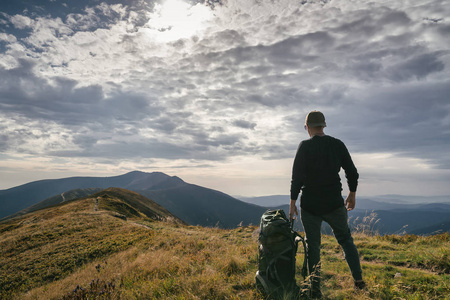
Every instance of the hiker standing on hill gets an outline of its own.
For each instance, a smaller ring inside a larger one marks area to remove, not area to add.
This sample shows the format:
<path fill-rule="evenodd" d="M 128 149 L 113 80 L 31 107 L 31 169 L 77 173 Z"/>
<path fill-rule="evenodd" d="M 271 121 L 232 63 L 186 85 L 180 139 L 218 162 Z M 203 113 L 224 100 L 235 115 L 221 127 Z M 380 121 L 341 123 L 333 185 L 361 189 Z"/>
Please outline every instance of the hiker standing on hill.
<path fill-rule="evenodd" d="M 312 111 L 306 116 L 305 126 L 310 138 L 301 142 L 299 146 L 294 160 L 290 194 L 291 198 L 289 216 L 291 220 L 299 213 L 295 204 L 301 190 L 300 206 L 301 220 L 305 231 L 309 264 L 309 272 L 313 275 L 311 281 L 311 289 L 313 298 L 320 298 L 322 294 L 320 290 L 320 261 L 321 227 L 322 221 L 327 222 L 332 229 L 336 239 L 343 249 L 354 280 L 356 289 L 362 289 L 366 287 L 362 277 L 359 255 L 349 229 L 347 211 L 354 209 L 356 192 L 359 176 L 347 149 L 342 141 L 324 134 L 323 129 L 326 125 L 324 114 L 318 111 Z M 339 174 L 341 167 L 344 169 L 349 189 L 349 193 L 344 203 L 341 193 L 342 186 Z"/>

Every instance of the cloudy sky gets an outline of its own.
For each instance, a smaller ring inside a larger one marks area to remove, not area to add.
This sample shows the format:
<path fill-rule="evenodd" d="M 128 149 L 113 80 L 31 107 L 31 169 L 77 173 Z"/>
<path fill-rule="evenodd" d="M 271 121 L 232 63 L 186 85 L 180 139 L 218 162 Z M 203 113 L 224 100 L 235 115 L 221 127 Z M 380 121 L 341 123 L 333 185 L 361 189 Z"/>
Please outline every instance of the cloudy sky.
<path fill-rule="evenodd" d="M 13 0 L 0 3 L 0 190 L 35 180 L 76 176 L 113 176 L 134 170 L 159 171 L 178 176 L 186 181 L 235 195 L 256 196 L 289 193 L 292 162 L 299 142 L 309 137 L 303 128 L 306 113 L 316 109 L 324 112 L 328 125 L 325 132 L 342 140 L 347 144 L 360 174 L 359 194 L 450 195 L 450 3 L 445 0 L 294 0 L 161 0 L 66 0 Z"/>

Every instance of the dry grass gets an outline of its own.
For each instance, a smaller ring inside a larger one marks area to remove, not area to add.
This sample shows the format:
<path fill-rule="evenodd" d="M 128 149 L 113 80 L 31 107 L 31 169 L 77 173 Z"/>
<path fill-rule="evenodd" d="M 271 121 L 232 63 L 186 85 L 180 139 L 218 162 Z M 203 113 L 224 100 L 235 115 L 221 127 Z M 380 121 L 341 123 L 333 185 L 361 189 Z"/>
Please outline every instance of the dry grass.
<path fill-rule="evenodd" d="M 370 236 L 362 234 L 355 234 L 354 238 L 362 260 L 363 274 L 369 287 L 366 292 L 354 293 L 352 289 L 353 284 L 342 252 L 335 242 L 334 237 L 328 236 L 324 238 L 322 251 L 324 259 L 324 284 L 327 289 L 326 296 L 330 299 L 449 299 L 450 289 L 449 261 L 448 256 L 450 252 L 450 235 L 448 233 L 432 236 L 401 236 L 397 235 L 383 236 Z"/>
<path fill-rule="evenodd" d="M 92 208 L 94 203 L 90 200 L 84 200 L 30 214 L 22 218 L 10 221 L 5 224 L 1 224 L 1 228 L 13 225 L 15 229 L 2 232 L 0 243 L 0 258 L 2 281 L 1 296 L 9 296 L 13 293 L 27 290 L 33 287 L 40 286 L 62 279 L 87 263 L 97 260 L 128 248 L 149 235 L 149 231 L 137 226 L 129 225 L 118 219 L 110 216 L 109 212 L 94 212 Z"/>
<path fill-rule="evenodd" d="M 253 289 L 254 273 L 249 271 L 256 263 L 253 251 L 254 241 L 247 246 L 228 240 L 224 245 L 224 230 L 187 227 L 169 228 L 165 226 L 155 227 L 160 232 L 146 245 L 139 245 L 110 256 L 107 260 L 92 262 L 64 279 L 33 290 L 24 295 L 20 295 L 20 299 L 39 299 L 44 295 L 49 298 L 61 298 L 61 291 L 66 291 L 67 297 L 77 285 L 88 288 L 93 279 L 99 279 L 106 283 L 114 283 L 116 287 L 112 295 L 117 299 L 156 299 L 160 298 L 171 299 L 234 299 L 257 299 L 256 293 Z M 253 231 L 254 227 L 244 229 Z M 205 235 L 205 231 L 209 231 L 209 235 Z"/>
<path fill-rule="evenodd" d="M 100 204 L 100 211 L 94 211 L 95 199 L 85 199 L 31 214 L 15 220 L 0 224 L 0 299 L 225 299 L 261 299 L 254 286 L 254 275 L 257 269 L 257 227 L 242 227 L 232 230 L 188 226 L 147 219 L 132 211 L 126 221 L 116 217 L 112 211 L 102 209 L 122 206 L 118 203 Z M 322 248 L 323 266 L 323 291 L 326 299 L 445 299 L 450 293 L 450 282 L 448 264 L 450 241 L 449 235 L 445 234 L 429 237 L 405 236 L 370 236 L 366 234 L 356 234 L 354 238 L 361 255 L 364 274 L 369 286 L 368 291 L 357 293 L 353 291 L 353 283 L 341 250 L 334 237 L 324 235 Z M 299 254 L 297 266 L 298 284 L 302 284 L 300 274 L 303 254 Z"/>

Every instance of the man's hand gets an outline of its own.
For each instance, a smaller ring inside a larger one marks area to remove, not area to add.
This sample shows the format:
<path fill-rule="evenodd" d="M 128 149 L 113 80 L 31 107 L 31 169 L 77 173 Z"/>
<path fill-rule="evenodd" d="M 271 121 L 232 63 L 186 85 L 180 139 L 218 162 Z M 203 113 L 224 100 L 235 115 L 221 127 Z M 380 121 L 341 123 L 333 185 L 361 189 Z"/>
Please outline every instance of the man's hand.
<path fill-rule="evenodd" d="M 289 220 L 294 220 L 295 218 L 294 214 L 298 216 L 298 211 L 296 205 L 296 200 L 291 200 L 290 203 L 289 216 Z"/>
<path fill-rule="evenodd" d="M 345 201 L 345 205 L 348 211 L 350 211 L 354 209 L 356 204 L 356 192 L 349 192 L 349 193 Z"/>

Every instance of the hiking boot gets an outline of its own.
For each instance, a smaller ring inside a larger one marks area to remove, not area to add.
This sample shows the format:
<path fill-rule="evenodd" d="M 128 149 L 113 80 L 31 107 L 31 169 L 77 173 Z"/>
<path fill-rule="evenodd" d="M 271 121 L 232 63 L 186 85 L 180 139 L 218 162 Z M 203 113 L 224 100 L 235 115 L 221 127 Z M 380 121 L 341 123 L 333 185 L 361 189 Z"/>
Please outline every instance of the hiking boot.
<path fill-rule="evenodd" d="M 359 280 L 354 282 L 354 289 L 357 290 L 365 290 L 367 288 L 366 284 L 363 280 Z"/>

